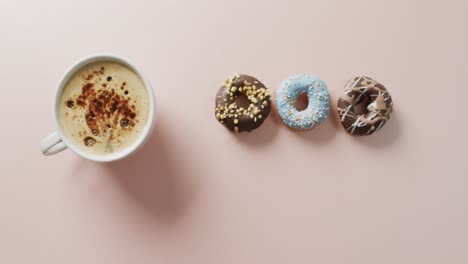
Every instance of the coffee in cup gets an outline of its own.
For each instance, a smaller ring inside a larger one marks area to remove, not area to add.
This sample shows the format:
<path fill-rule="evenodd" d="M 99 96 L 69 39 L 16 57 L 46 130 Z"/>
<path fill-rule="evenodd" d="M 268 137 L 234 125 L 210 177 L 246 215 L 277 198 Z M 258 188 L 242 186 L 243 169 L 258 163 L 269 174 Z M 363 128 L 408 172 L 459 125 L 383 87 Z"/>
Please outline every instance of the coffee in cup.
<path fill-rule="evenodd" d="M 65 136 L 69 138 L 71 142 L 85 151 L 100 155 L 105 155 L 121 151 L 135 142 L 146 125 L 148 119 L 149 109 L 148 94 L 143 82 L 135 72 L 120 63 L 109 61 L 99 61 L 84 66 L 73 75 L 65 86 L 60 99 L 59 122 Z"/>
<path fill-rule="evenodd" d="M 46 155 L 52 155 L 68 147 L 81 156 L 96 161 L 111 161 L 125 157 L 140 147 L 149 136 L 153 124 L 154 112 L 153 94 L 149 82 L 145 81 L 140 73 L 127 61 L 114 55 L 91 55 L 78 62 L 66 73 L 59 85 L 56 97 L 55 110 L 55 118 L 57 126 L 57 131 L 41 141 L 41 151 Z"/>

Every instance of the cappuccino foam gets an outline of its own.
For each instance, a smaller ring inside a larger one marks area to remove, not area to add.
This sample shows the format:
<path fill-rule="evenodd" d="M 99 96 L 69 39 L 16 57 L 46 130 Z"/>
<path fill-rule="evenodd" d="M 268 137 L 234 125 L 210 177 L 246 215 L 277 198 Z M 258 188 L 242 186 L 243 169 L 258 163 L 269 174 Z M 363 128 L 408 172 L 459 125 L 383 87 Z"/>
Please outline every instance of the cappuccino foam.
<path fill-rule="evenodd" d="M 147 123 L 149 112 L 149 100 L 147 91 L 141 78 L 133 71 L 120 63 L 108 61 L 100 61 L 85 65 L 70 78 L 64 88 L 60 99 L 59 116 L 59 122 L 65 136 L 75 145 L 86 152 L 97 155 L 105 155 L 119 152 L 129 147 L 139 138 Z"/>

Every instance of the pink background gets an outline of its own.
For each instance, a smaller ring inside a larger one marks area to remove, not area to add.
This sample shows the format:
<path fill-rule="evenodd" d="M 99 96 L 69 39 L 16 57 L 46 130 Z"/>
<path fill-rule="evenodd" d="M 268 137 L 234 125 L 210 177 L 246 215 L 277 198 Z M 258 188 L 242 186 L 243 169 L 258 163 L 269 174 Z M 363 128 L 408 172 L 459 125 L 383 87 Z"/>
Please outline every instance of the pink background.
<path fill-rule="evenodd" d="M 0 52 L 2 136 L 0 175 L 0 263 L 214 263 L 218 264 L 261 263 L 344 263 L 348 264 L 441 263 L 468 263 L 468 127 L 466 118 L 468 62 L 468 2 L 463 0 L 431 1 L 365 1 L 297 1 L 214 1 L 44 1 L 1 1 L 0 6 Z M 111 52 L 127 57 L 143 70 L 152 83 L 156 96 L 157 119 L 154 133 L 145 147 L 132 158 L 112 164 L 98 164 L 86 161 L 68 151 L 52 157 L 43 157 L 38 146 L 40 140 L 54 130 L 52 112 L 53 98 L 60 75 L 77 59 L 94 52 Z M 327 122 L 312 132 L 292 133 L 272 115 L 261 128 L 251 134 L 233 135 L 215 121 L 213 110 L 216 89 L 225 76 L 235 72 L 252 74 L 274 90 L 281 80 L 294 73 L 316 73 L 327 82 L 333 98 L 333 107 L 347 80 L 357 74 L 366 74 L 384 83 L 392 94 L 395 104 L 392 120 L 375 136 L 360 139 L 347 135 L 336 122 L 335 107 Z"/>

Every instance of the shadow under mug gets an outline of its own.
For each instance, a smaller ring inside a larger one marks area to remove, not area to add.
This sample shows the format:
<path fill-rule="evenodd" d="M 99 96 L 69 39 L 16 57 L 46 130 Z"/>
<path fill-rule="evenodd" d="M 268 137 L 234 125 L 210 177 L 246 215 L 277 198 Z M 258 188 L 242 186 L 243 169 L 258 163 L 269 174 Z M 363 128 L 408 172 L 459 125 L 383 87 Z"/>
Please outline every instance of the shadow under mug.
<path fill-rule="evenodd" d="M 137 150 L 144 144 L 151 134 L 154 122 L 155 111 L 154 110 L 154 95 L 150 83 L 146 80 L 141 72 L 132 64 L 128 60 L 118 56 L 110 54 L 93 54 L 78 61 L 66 71 L 59 83 L 55 97 L 54 110 L 54 119 L 57 130 L 43 139 L 40 143 L 40 150 L 45 155 L 53 155 L 67 148 L 68 148 L 80 156 L 86 159 L 99 162 L 109 162 L 124 158 L 135 152 Z M 64 135 L 59 122 L 59 115 L 60 99 L 65 86 L 73 75 L 84 66 L 98 61 L 107 61 L 119 63 L 134 71 L 143 82 L 149 98 L 149 111 L 147 123 L 145 127 L 137 139 L 133 144 L 121 151 L 114 153 L 103 155 L 98 155 L 86 152 L 81 149 Z"/>

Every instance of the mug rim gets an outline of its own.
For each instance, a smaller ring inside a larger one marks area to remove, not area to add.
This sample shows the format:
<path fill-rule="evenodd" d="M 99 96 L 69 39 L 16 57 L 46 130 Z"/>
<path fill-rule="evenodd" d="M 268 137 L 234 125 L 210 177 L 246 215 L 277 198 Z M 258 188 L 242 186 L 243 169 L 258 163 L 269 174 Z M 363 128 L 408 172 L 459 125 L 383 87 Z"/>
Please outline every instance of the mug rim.
<path fill-rule="evenodd" d="M 136 68 L 128 59 L 109 53 L 95 53 L 80 59 L 70 66 L 65 72 L 59 82 L 55 96 L 54 109 L 54 118 L 57 131 L 63 143 L 74 153 L 88 160 L 99 162 L 108 162 L 122 159 L 134 153 L 146 142 L 150 135 L 154 126 L 155 107 L 154 98 L 154 93 L 150 83 L 144 76 L 141 71 Z M 118 152 L 104 155 L 100 155 L 89 153 L 81 149 L 68 138 L 63 132 L 59 120 L 59 111 L 61 95 L 65 86 L 73 75 L 79 70 L 90 63 L 98 62 L 99 61 L 109 61 L 121 64 L 135 72 L 142 81 L 148 94 L 149 100 L 149 111 L 146 125 L 137 139 L 129 146 L 123 150 Z"/>

